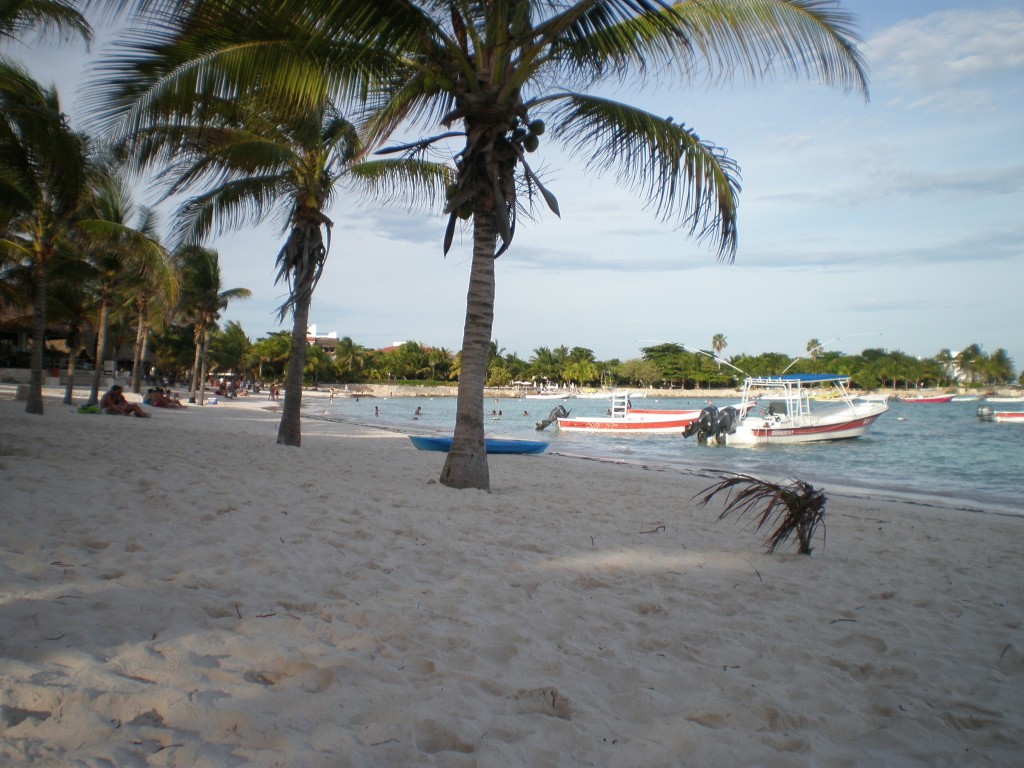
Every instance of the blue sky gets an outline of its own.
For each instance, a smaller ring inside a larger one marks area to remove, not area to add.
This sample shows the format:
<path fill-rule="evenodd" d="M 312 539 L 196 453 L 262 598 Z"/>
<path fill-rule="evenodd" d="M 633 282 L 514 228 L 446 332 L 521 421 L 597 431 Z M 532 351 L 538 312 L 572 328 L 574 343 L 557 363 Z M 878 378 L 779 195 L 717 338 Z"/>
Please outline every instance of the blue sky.
<path fill-rule="evenodd" d="M 1020 313 L 1024 267 L 1024 0 L 847 0 L 842 4 L 857 16 L 870 71 L 870 99 L 780 77 L 755 86 L 729 85 L 712 90 L 659 86 L 617 97 L 691 125 L 703 138 L 727 149 L 742 169 L 738 252 L 733 265 L 718 263 L 711 249 L 656 221 L 629 192 L 616 188 L 614 175 L 595 176 L 548 140 L 534 156 L 563 213 L 521 223 L 512 248 L 498 260 L 494 337 L 503 349 L 528 359 L 536 347 L 586 346 L 601 359 L 637 357 L 641 347 L 660 340 L 707 348 L 717 332 L 727 336 L 726 356 L 769 351 L 800 355 L 809 339 L 839 339 L 828 348 L 852 353 L 877 346 L 925 357 L 978 342 L 987 353 L 1001 347 L 1024 369 L 1024 324 Z M 440 253 L 445 219 L 392 210 L 363 210 L 356 199 L 339 199 L 333 210 L 334 244 L 310 314 L 320 333 L 334 331 L 371 348 L 411 339 L 457 351 L 461 343 L 470 254 L 470 238 L 460 237 L 446 259 Z M 222 319 L 239 321 L 252 339 L 282 327 L 275 321 L 283 290 L 274 284 L 273 262 L 283 238 L 278 228 L 269 225 L 216 240 L 226 287 L 247 287 L 255 298 L 231 304 Z M 33 46 L 11 52 L 41 79 L 56 81 L 74 122 L 81 122 L 79 91 L 88 61 L 80 46 Z"/>

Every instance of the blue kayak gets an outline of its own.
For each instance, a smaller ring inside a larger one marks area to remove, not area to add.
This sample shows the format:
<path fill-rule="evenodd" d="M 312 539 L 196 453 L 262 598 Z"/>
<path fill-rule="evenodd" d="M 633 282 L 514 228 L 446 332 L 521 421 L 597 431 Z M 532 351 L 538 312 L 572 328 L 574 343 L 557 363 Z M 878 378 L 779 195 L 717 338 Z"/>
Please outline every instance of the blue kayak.
<path fill-rule="evenodd" d="M 530 454 L 543 452 L 549 446 L 548 442 L 514 439 L 485 438 L 486 453 L 491 454 Z M 441 436 L 420 436 L 410 435 L 409 439 L 418 450 L 446 452 L 450 449 L 453 437 Z"/>

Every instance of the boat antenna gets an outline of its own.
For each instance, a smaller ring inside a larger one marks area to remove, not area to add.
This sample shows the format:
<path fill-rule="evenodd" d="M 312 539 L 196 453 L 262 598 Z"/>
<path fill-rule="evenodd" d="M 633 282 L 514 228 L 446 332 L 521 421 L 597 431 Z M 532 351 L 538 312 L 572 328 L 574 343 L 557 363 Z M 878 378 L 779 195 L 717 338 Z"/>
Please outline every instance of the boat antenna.
<path fill-rule="evenodd" d="M 746 372 L 734 365 L 704 350 L 689 347 L 683 343 L 663 340 L 649 340 L 635 340 L 639 343 L 668 344 L 673 344 L 689 352 L 706 356 L 718 363 L 723 364 L 733 369 L 745 377 L 749 376 Z"/>
<path fill-rule="evenodd" d="M 779 375 L 783 375 L 799 361 L 816 352 L 829 344 L 843 339 L 860 336 L 881 336 L 882 332 L 867 332 L 859 333 L 849 334 L 831 339 L 816 346 L 793 360 Z"/>

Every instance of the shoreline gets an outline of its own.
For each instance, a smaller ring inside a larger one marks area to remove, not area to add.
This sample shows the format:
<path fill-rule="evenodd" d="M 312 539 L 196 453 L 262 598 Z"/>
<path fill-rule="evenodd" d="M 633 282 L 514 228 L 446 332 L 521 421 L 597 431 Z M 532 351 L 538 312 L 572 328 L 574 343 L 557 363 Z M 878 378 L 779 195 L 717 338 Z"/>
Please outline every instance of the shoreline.
<path fill-rule="evenodd" d="M 0 388 L 0 472 L 5 479 L 5 551 L 0 563 L 0 734 L 0 754 L 6 765 L 96 763 L 225 766 L 241 764 L 327 766 L 425 765 L 440 768 L 594 765 L 652 768 L 698 765 L 959 767 L 1016 764 L 1024 742 L 1024 602 L 1017 588 L 1024 529 L 1021 519 L 838 493 L 828 499 L 826 540 L 817 538 L 813 557 L 762 554 L 762 535 L 689 501 L 706 483 L 703 476 L 547 454 L 490 460 L 492 492 L 456 491 L 437 484 L 441 455 L 414 450 L 401 432 L 304 417 L 302 449 L 276 446 L 277 406 L 259 399 L 155 413 L 148 419 L 79 414 L 47 396 L 44 416 L 30 416 Z"/>
<path fill-rule="evenodd" d="M 976 497 L 931 491 L 909 487 L 896 487 L 880 482 L 872 483 L 869 478 L 859 485 L 853 485 L 847 480 L 820 475 L 803 478 L 826 490 L 830 497 L 834 494 L 860 499 L 881 498 L 894 502 L 915 504 L 922 507 L 935 507 L 967 512 L 1015 517 L 1024 517 L 1024 509 L 1012 500 L 989 495 L 980 500 Z M 734 474 L 736 470 L 681 461 L 675 463 L 632 460 L 625 458 L 583 454 L 549 449 L 546 453 L 574 459 L 630 466 L 669 472 L 679 472 L 690 475 L 711 478 L 724 474 Z M 319 399 L 327 399 L 329 394 L 315 391 L 308 400 L 304 391 L 302 419 L 331 422 L 404 435 L 422 433 L 430 428 L 392 424 L 382 424 L 364 420 L 314 414 L 306 412 Z M 267 410 L 277 409 L 276 405 Z"/>

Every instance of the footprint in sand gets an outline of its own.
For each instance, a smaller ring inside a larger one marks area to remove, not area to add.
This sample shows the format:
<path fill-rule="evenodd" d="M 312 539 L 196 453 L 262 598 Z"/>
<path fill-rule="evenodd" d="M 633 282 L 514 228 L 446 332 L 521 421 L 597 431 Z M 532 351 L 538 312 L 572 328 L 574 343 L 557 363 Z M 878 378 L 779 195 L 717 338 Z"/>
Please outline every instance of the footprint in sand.
<path fill-rule="evenodd" d="M 461 740 L 456 733 L 437 721 L 428 720 L 420 724 L 416 738 L 416 747 L 427 754 L 437 754 L 441 752 L 450 751 L 465 753 L 475 752 L 475 746 Z"/>
<path fill-rule="evenodd" d="M 565 720 L 571 720 L 572 708 L 570 700 L 553 687 L 519 690 L 513 697 L 517 714 L 543 714 Z"/>

